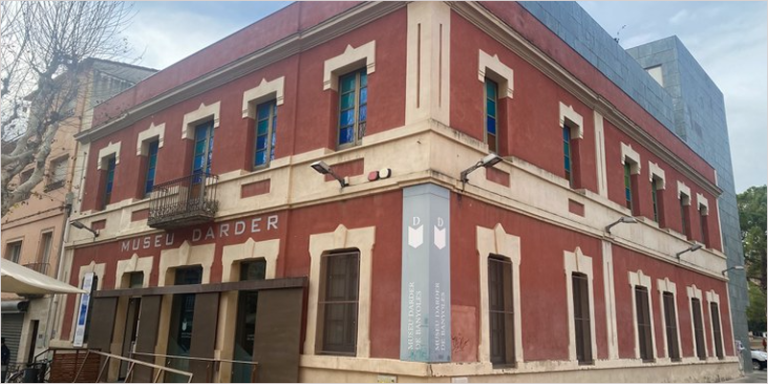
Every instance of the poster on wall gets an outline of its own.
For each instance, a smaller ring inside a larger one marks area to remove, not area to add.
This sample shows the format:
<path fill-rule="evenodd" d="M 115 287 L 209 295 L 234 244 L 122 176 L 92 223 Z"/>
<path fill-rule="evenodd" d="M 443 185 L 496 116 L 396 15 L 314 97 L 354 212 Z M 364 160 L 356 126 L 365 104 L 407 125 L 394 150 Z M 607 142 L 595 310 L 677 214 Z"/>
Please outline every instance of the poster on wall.
<path fill-rule="evenodd" d="M 84 342 L 84 338 L 87 319 L 88 309 L 89 308 L 93 282 L 95 274 L 90 272 L 85 274 L 82 285 L 82 289 L 88 293 L 86 293 L 81 295 L 80 299 L 80 303 L 78 307 L 76 327 L 74 337 L 73 346 L 78 347 L 82 347 Z"/>
<path fill-rule="evenodd" d="M 406 361 L 431 362 L 451 362 L 450 275 L 450 193 L 447 189 L 430 184 L 404 188 L 403 197 L 401 322 L 401 360 Z"/>

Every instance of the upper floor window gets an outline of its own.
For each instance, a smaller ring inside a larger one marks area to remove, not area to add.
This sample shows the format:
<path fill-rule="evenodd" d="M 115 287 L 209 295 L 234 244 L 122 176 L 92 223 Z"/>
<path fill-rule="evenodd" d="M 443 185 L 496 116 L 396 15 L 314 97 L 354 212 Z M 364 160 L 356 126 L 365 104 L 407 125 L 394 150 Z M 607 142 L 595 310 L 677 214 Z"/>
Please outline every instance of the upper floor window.
<path fill-rule="evenodd" d="M 339 78 L 339 117 L 338 148 L 344 148 L 360 144 L 365 133 L 367 118 L 367 75 L 366 68 L 361 69 L 347 74 Z"/>
<path fill-rule="evenodd" d="M 653 177 L 651 181 L 652 198 L 653 210 L 653 218 L 656 222 L 661 224 L 660 218 L 661 218 L 660 204 L 660 200 L 659 178 Z"/>
<path fill-rule="evenodd" d="M 52 246 L 52 242 L 53 232 L 48 231 L 41 234 L 41 238 L 40 245 L 38 251 L 38 257 L 37 262 L 45 264 L 49 262 Z"/>
<path fill-rule="evenodd" d="M 630 163 L 625 161 L 623 166 L 624 172 L 624 188 L 625 206 L 634 212 L 633 205 L 632 186 L 631 167 Z"/>
<path fill-rule="evenodd" d="M 699 216 L 701 236 L 702 242 L 706 247 L 710 247 L 709 231 L 708 224 L 708 214 L 707 207 L 702 204 L 699 207 Z"/>
<path fill-rule="evenodd" d="M 515 364 L 514 345 L 514 316 L 512 274 L 512 265 L 509 259 L 493 256 L 488 259 L 489 318 L 490 348 L 491 362 L 495 365 L 511 365 Z"/>
<path fill-rule="evenodd" d="M 152 192 L 155 181 L 155 176 L 157 163 L 157 159 L 159 144 L 159 140 L 155 140 L 148 144 L 147 155 L 147 169 L 145 179 L 144 191 L 144 195 L 147 196 Z"/>
<path fill-rule="evenodd" d="M 489 147 L 490 152 L 494 153 L 498 153 L 498 137 L 497 130 L 498 116 L 497 112 L 498 96 L 498 84 L 489 78 L 485 78 L 485 136 L 484 138 Z"/>
<path fill-rule="evenodd" d="M 18 263 L 20 259 L 22 246 L 22 242 L 21 240 L 12 242 L 7 243 L 6 248 L 5 257 L 9 260 Z"/>
<path fill-rule="evenodd" d="M 257 106 L 256 112 L 257 116 L 256 125 L 256 134 L 254 164 L 254 168 L 268 166 L 271 160 L 274 160 L 274 154 L 276 138 L 275 132 L 277 125 L 277 107 L 276 100 L 271 100 Z"/>
<path fill-rule="evenodd" d="M 63 158 L 56 159 L 51 162 L 48 181 L 44 190 L 49 191 L 54 190 L 60 188 L 64 186 L 66 179 L 66 174 L 68 162 L 68 156 L 61 157 Z"/>
<path fill-rule="evenodd" d="M 572 157 L 571 132 L 571 128 L 567 126 L 563 126 L 563 144 L 564 160 L 565 176 L 569 183 L 572 189 L 574 185 Z"/>
<path fill-rule="evenodd" d="M 359 290 L 359 272 L 360 254 L 358 250 L 331 253 L 322 257 L 321 272 L 322 279 L 321 283 L 318 319 L 321 323 L 318 335 L 321 339 L 319 343 L 321 354 L 348 355 L 355 356 L 357 349 L 357 326 Z"/>
<path fill-rule="evenodd" d="M 103 208 L 110 204 L 113 189 L 115 168 L 116 168 L 116 156 L 111 156 L 107 161 L 106 173 L 105 178 L 104 195 L 102 207 Z"/>
<path fill-rule="evenodd" d="M 681 226 L 682 233 L 689 239 L 693 238 L 692 237 L 692 231 L 690 223 L 690 197 L 681 191 L 679 199 L 680 208 Z"/>
<path fill-rule="evenodd" d="M 195 128 L 193 162 L 192 169 L 193 174 L 198 174 L 202 173 L 207 174 L 211 174 L 211 165 L 214 137 L 214 121 L 210 121 L 199 125 Z"/>
<path fill-rule="evenodd" d="M 28 169 L 20 174 L 19 186 L 23 184 L 28 181 L 31 177 L 34 171 L 34 169 Z M 25 199 L 30 197 L 31 193 L 27 192 L 24 197 Z"/>

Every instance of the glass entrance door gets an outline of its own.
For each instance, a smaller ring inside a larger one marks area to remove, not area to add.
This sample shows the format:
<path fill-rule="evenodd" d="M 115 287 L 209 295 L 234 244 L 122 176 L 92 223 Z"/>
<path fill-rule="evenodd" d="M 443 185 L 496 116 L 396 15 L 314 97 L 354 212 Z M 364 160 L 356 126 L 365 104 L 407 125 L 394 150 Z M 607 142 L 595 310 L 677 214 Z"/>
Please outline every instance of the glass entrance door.
<path fill-rule="evenodd" d="M 233 356 L 233 360 L 246 361 L 253 361 L 253 355 L 254 339 L 256 324 L 256 317 L 258 301 L 258 291 L 240 291 L 238 299 L 238 309 Z M 266 260 L 257 260 L 250 262 L 242 262 L 240 268 L 240 281 L 259 280 L 264 280 L 265 276 Z M 252 365 L 242 364 L 233 365 L 231 382 L 236 383 L 251 383 Z"/>
<path fill-rule="evenodd" d="M 177 369 L 185 371 L 189 371 L 189 360 L 183 357 L 190 357 L 190 352 L 192 341 L 192 334 L 194 318 L 195 294 L 176 294 L 173 298 L 170 327 L 168 337 L 167 355 L 179 356 L 181 358 L 171 358 L 168 366 Z M 179 285 L 200 284 L 202 276 L 202 267 L 197 266 L 186 268 L 180 268 L 176 270 L 175 285 Z M 165 380 L 167 382 L 180 382 L 183 378 L 177 375 L 168 373 Z"/>

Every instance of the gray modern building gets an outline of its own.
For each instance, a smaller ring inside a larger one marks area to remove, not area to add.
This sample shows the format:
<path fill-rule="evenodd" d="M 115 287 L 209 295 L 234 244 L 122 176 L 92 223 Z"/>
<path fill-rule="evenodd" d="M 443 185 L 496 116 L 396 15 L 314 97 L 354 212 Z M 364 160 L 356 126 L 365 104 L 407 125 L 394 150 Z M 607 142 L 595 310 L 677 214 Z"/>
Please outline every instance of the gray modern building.
<path fill-rule="evenodd" d="M 744 264 L 732 163 L 723 95 L 717 86 L 679 39 L 673 36 L 625 50 L 582 8 L 576 2 L 519 2 L 522 6 L 642 106 L 660 122 L 687 143 L 689 147 L 716 169 L 718 184 L 723 193 L 718 202 L 724 252 L 727 256 L 728 268 Z M 729 290 L 734 337 L 746 347 L 743 353 L 745 371 L 751 371 L 746 310 L 748 303 L 748 294 L 745 271 L 731 269 L 728 273 L 729 281 Z"/>

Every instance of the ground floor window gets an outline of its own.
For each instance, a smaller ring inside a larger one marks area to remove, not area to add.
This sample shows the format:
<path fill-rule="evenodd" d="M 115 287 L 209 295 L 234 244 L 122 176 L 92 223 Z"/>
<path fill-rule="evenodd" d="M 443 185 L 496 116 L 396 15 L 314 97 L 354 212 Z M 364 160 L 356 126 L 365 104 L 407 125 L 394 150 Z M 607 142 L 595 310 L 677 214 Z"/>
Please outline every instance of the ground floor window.
<path fill-rule="evenodd" d="M 246 361 L 252 361 L 253 357 L 258 301 L 258 291 L 242 291 L 238 293 L 238 312 L 236 320 L 235 339 L 233 355 L 233 360 Z M 262 259 L 261 260 L 249 261 L 240 263 L 240 281 L 265 280 L 266 261 Z M 251 382 L 251 365 L 243 364 L 233 364 L 232 375 L 232 382 L 237 383 L 247 383 Z"/>
<path fill-rule="evenodd" d="M 184 357 L 190 356 L 194 318 L 195 298 L 195 294 L 185 293 L 187 294 L 178 294 L 173 296 L 171 319 L 168 339 L 167 354 Z M 201 284 L 202 280 L 202 266 L 196 266 L 175 269 L 175 285 Z M 177 369 L 185 371 L 189 371 L 190 367 L 189 360 L 181 358 L 170 360 L 168 366 Z M 180 375 L 166 374 L 166 382 L 176 382 L 183 379 Z"/>
<path fill-rule="evenodd" d="M 357 348 L 357 324 L 359 289 L 359 270 L 360 254 L 358 250 L 353 251 L 333 252 L 323 256 L 321 266 L 321 282 L 320 291 L 321 295 L 318 308 L 319 312 L 319 330 L 318 334 L 321 338 L 319 345 L 321 354 L 348 355 L 355 356 Z"/>

